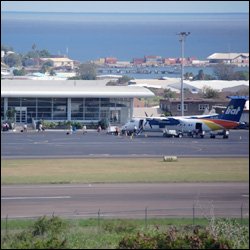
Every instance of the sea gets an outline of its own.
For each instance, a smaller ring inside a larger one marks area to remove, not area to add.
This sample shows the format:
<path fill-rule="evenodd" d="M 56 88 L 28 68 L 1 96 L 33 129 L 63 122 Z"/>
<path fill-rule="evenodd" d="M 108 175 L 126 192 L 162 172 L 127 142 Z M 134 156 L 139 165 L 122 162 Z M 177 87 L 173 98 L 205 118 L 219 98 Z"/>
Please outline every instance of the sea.
<path fill-rule="evenodd" d="M 1 12 L 1 44 L 7 46 L 11 46 L 16 52 L 24 54 L 32 50 L 32 45 L 35 44 L 37 50 L 47 49 L 51 54 L 60 55 L 65 55 L 74 60 L 82 62 L 93 60 L 106 57 L 115 57 L 119 61 L 131 61 L 135 58 L 143 58 L 144 56 L 155 55 L 165 57 L 181 57 L 181 46 L 178 33 L 183 32 L 191 32 L 186 38 L 184 45 L 184 57 L 194 57 L 200 60 L 204 60 L 210 55 L 214 53 L 249 53 L 249 13 L 75 13 L 19 12 Z"/>

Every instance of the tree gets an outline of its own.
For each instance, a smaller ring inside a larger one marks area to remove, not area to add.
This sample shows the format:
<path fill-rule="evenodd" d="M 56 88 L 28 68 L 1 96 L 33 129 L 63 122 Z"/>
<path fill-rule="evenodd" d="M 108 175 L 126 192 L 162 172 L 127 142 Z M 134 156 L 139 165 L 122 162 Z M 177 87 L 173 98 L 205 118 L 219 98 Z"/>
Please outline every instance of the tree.
<path fill-rule="evenodd" d="M 80 76 L 80 79 L 85 80 L 95 80 L 96 78 L 97 73 L 96 72 L 96 66 L 92 63 L 82 63 L 84 64 L 80 64 L 78 69 L 77 72 L 78 76 Z"/>
<path fill-rule="evenodd" d="M 26 75 L 26 72 L 24 68 L 20 69 L 22 70 L 14 69 L 13 71 L 13 75 L 16 76 L 22 76 Z"/>
<path fill-rule="evenodd" d="M 208 86 L 204 86 L 202 90 L 203 96 L 205 98 L 217 98 L 219 96 L 219 92 L 217 90 L 213 89 L 212 88 Z"/>
<path fill-rule="evenodd" d="M 234 66 L 232 65 L 221 64 L 217 64 L 214 69 L 214 74 L 217 76 L 218 80 L 231 80 L 233 79 L 234 71 Z"/>
<path fill-rule="evenodd" d="M 199 70 L 197 77 L 197 80 L 204 80 L 205 78 L 205 74 L 204 74 L 203 70 Z"/>
<path fill-rule="evenodd" d="M 48 50 L 44 49 L 40 51 L 38 51 L 39 57 L 43 58 L 47 58 L 51 57 L 51 55 Z"/>
<path fill-rule="evenodd" d="M 10 54 L 4 58 L 4 60 L 5 64 L 6 64 L 10 67 L 17 67 L 22 65 L 21 60 L 21 56 L 17 54 L 13 53 Z"/>
<path fill-rule="evenodd" d="M 12 123 L 16 122 L 15 121 L 15 117 L 16 111 L 14 108 L 11 108 L 7 110 L 6 113 L 6 114 L 8 121 L 9 124 L 11 129 L 13 129 Z"/>
<path fill-rule="evenodd" d="M 53 67 L 53 61 L 51 60 L 47 60 L 47 61 L 42 64 L 49 67 Z"/>
<path fill-rule="evenodd" d="M 35 51 L 36 50 L 36 46 L 35 42 L 32 46 L 32 50 Z"/>
<path fill-rule="evenodd" d="M 53 62 L 51 60 L 47 60 L 47 61 L 43 63 L 41 70 L 42 73 L 45 73 L 51 70 L 52 65 L 53 67 Z"/>
<path fill-rule="evenodd" d="M 55 76 L 56 74 L 56 73 L 52 68 L 49 73 L 50 76 Z"/>
<path fill-rule="evenodd" d="M 172 91 L 170 90 L 172 89 L 167 88 L 169 89 L 164 89 L 164 95 L 163 93 L 164 97 L 165 98 L 175 98 L 176 97 L 176 93 Z"/>
<path fill-rule="evenodd" d="M 27 58 L 38 58 L 39 56 L 37 52 L 38 51 L 30 51 L 24 56 Z"/>
<path fill-rule="evenodd" d="M 205 74 L 203 70 L 199 70 L 197 75 L 194 76 L 193 80 L 215 80 L 215 77 L 211 76 L 213 75 Z"/>
<path fill-rule="evenodd" d="M 119 84 L 123 84 L 127 83 L 132 79 L 134 78 L 131 78 L 125 75 L 126 76 L 122 76 L 122 77 L 118 79 L 117 83 Z"/>
<path fill-rule="evenodd" d="M 234 73 L 234 80 L 247 80 L 245 81 L 249 80 L 249 72 L 247 71 L 238 71 Z"/>
<path fill-rule="evenodd" d="M 39 60 L 34 58 L 30 58 L 26 56 L 22 58 L 22 64 L 25 68 L 26 67 L 37 65 L 39 64 L 38 61 Z"/>
<path fill-rule="evenodd" d="M 184 75 L 184 79 L 186 80 L 190 80 L 194 78 L 194 76 L 192 72 L 186 72 Z"/>

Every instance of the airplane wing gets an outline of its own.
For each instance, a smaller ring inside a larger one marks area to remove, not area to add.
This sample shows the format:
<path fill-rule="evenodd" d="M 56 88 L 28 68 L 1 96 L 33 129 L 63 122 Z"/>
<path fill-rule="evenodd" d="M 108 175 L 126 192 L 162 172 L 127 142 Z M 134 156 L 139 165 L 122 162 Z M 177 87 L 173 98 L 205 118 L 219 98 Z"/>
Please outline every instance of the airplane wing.
<path fill-rule="evenodd" d="M 176 125 L 180 124 L 180 120 L 172 117 L 161 117 L 155 118 L 151 117 L 149 118 L 150 117 L 146 118 L 146 120 L 150 126 L 150 127 L 155 126 L 159 126 L 159 128 L 165 128 L 165 126 L 170 125 Z"/>

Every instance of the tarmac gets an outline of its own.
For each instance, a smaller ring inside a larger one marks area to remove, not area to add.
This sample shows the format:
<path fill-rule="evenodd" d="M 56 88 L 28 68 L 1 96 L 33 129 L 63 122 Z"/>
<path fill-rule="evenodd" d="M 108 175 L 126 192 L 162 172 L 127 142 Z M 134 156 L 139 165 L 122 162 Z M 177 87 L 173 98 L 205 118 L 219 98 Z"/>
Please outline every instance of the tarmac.
<path fill-rule="evenodd" d="M 162 136 L 162 133 L 158 132 L 143 133 L 134 137 L 121 135 L 117 136 L 109 134 L 104 130 L 99 133 L 95 130 L 89 130 L 84 134 L 80 130 L 67 135 L 67 130 L 61 131 L 48 130 L 41 132 L 34 131 L 22 132 L 2 132 L 1 137 L 1 159 L 28 158 L 66 158 L 121 157 L 161 157 L 167 155 L 171 155 L 181 157 L 249 157 L 249 130 L 231 130 L 228 140 L 221 137 L 211 139 L 208 134 L 203 138 L 192 138 L 188 137 L 178 138 L 167 138 Z"/>

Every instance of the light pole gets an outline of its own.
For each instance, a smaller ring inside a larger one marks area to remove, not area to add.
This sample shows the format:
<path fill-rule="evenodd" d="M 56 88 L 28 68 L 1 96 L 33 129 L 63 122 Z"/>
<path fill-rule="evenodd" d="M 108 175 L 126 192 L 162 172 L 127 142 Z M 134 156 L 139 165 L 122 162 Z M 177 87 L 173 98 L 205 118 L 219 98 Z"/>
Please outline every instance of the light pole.
<path fill-rule="evenodd" d="M 183 86 L 184 70 L 184 44 L 185 38 L 191 33 L 189 32 L 181 32 L 176 35 L 179 35 L 179 40 L 181 43 L 181 50 L 182 54 L 181 65 L 181 116 L 184 116 L 184 91 Z"/>

